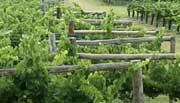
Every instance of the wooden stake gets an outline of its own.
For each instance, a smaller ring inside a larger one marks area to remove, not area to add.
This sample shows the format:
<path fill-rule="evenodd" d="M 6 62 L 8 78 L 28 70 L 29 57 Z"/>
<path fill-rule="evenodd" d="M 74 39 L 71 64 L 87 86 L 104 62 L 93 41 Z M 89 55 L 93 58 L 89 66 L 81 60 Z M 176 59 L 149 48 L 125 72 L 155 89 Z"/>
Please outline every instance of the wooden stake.
<path fill-rule="evenodd" d="M 155 14 L 152 14 L 151 25 L 153 25 L 154 21 Z"/>
<path fill-rule="evenodd" d="M 145 19 L 146 25 L 148 23 L 149 13 L 150 12 L 146 12 L 146 21 Z"/>
<path fill-rule="evenodd" d="M 133 9 L 132 14 L 133 19 L 135 15 L 135 11 Z"/>
<path fill-rule="evenodd" d="M 56 10 L 56 16 L 59 20 L 62 16 L 61 9 L 58 7 Z"/>
<path fill-rule="evenodd" d="M 71 21 L 69 23 L 69 36 L 74 36 L 75 35 L 74 30 L 74 23 L 75 22 Z"/>
<path fill-rule="evenodd" d="M 136 71 L 134 71 L 132 79 L 133 84 L 132 82 L 133 86 L 133 103 L 144 103 L 144 99 L 143 88 L 143 84 L 142 73 L 142 69 L 141 68 L 137 69 Z"/>
<path fill-rule="evenodd" d="M 175 53 L 176 49 L 176 40 L 174 36 L 172 37 L 171 38 L 170 51 L 171 53 Z"/>
<path fill-rule="evenodd" d="M 163 18 L 163 27 L 167 26 L 166 25 L 166 20 L 164 16 Z"/>
<path fill-rule="evenodd" d="M 172 20 L 169 20 L 169 22 L 168 29 L 171 30 L 172 22 Z"/>
<path fill-rule="evenodd" d="M 52 54 L 54 54 L 56 50 L 56 36 L 54 32 L 51 36 L 50 34 L 49 40 L 49 44 L 50 52 Z"/>
<path fill-rule="evenodd" d="M 76 56 L 76 38 L 75 37 L 71 37 L 69 38 L 72 46 L 69 48 L 69 53 L 68 51 L 69 55 L 70 56 Z"/>

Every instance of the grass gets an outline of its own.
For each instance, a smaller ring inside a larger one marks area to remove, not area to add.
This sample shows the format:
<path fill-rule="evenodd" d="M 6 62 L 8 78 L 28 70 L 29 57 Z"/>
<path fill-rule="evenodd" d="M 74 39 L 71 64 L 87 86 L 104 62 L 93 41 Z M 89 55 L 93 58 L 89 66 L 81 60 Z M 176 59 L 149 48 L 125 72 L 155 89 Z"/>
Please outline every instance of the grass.
<path fill-rule="evenodd" d="M 145 99 L 146 103 L 169 103 L 169 98 L 168 100 L 167 96 L 162 95 L 160 96 L 159 96 L 153 99 L 148 97 L 145 98 L 146 100 Z M 177 103 L 179 103 L 178 101 Z"/>
<path fill-rule="evenodd" d="M 119 16 L 123 18 L 126 18 L 127 16 L 127 10 L 126 6 L 114 6 L 108 5 L 104 3 L 101 2 L 101 0 L 67 0 L 66 3 L 74 2 L 80 5 L 84 10 L 97 11 L 107 11 L 107 12 L 111 9 L 113 9 L 115 13 Z"/>
<path fill-rule="evenodd" d="M 116 6 L 108 5 L 103 3 L 99 0 L 66 0 L 65 3 L 70 4 L 72 2 L 74 2 L 80 5 L 84 10 L 99 11 L 107 11 L 107 12 L 111 9 L 113 9 L 116 14 L 117 15 L 124 19 L 129 19 L 127 15 L 127 10 L 126 6 Z M 161 95 L 153 99 L 148 97 L 145 97 L 145 99 L 146 103 L 168 103 L 169 101 L 167 96 Z M 142 25 L 146 27 L 150 30 L 154 30 L 155 28 L 156 27 L 143 23 L 140 22 L 135 19 L 130 19 L 134 21 L 134 24 Z M 176 52 L 179 53 L 180 53 L 180 35 L 177 35 L 176 38 Z M 166 50 L 170 48 L 169 45 L 169 43 L 164 43 L 162 47 L 162 48 Z M 178 103 L 180 103 L 180 101 L 175 102 Z"/>

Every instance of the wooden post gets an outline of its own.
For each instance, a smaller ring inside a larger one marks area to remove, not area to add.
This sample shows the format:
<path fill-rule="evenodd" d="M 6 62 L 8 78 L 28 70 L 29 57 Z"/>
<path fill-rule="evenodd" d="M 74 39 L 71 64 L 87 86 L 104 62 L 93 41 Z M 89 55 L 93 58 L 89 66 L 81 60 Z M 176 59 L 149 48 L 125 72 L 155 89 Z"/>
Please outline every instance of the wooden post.
<path fill-rule="evenodd" d="M 69 49 L 69 56 L 75 56 L 76 54 L 76 38 L 75 37 L 71 37 L 69 38 L 71 43 L 71 47 Z"/>
<path fill-rule="evenodd" d="M 142 73 L 142 69 L 141 68 L 137 69 L 136 71 L 134 71 L 132 79 L 133 89 L 133 103 L 144 103 L 144 99 L 143 88 L 143 84 Z"/>
<path fill-rule="evenodd" d="M 44 16 L 46 9 L 45 4 L 45 0 L 41 0 L 41 9 L 43 13 Z"/>
<path fill-rule="evenodd" d="M 167 26 L 166 25 L 166 20 L 164 16 L 163 18 L 163 27 Z"/>
<path fill-rule="evenodd" d="M 55 53 L 56 49 L 56 36 L 54 32 L 51 36 L 50 34 L 49 40 L 49 44 L 50 52 L 51 54 Z"/>
<path fill-rule="evenodd" d="M 174 103 L 173 99 L 172 101 L 170 97 L 169 99 L 169 103 Z"/>
<path fill-rule="evenodd" d="M 135 15 L 135 11 L 133 9 L 132 14 L 133 19 Z"/>
<path fill-rule="evenodd" d="M 77 38 L 73 37 L 68 38 L 70 39 L 71 44 L 76 45 L 76 39 Z"/>
<path fill-rule="evenodd" d="M 62 16 L 61 9 L 58 7 L 56 10 L 56 16 L 59 20 Z"/>
<path fill-rule="evenodd" d="M 153 25 L 154 21 L 155 14 L 152 14 L 151 25 Z"/>
<path fill-rule="evenodd" d="M 177 32 L 179 32 L 180 30 L 180 25 L 178 25 L 177 28 Z"/>
<path fill-rule="evenodd" d="M 137 18 L 136 18 L 138 21 L 139 17 L 139 11 L 137 11 Z"/>
<path fill-rule="evenodd" d="M 103 14 L 103 18 L 108 14 L 104 11 Z"/>
<path fill-rule="evenodd" d="M 169 103 L 174 103 L 174 101 L 169 94 Z"/>
<path fill-rule="evenodd" d="M 160 26 L 159 25 L 160 13 L 158 11 L 156 19 L 156 27 Z"/>
<path fill-rule="evenodd" d="M 144 17 L 144 11 L 141 11 L 141 21 L 143 21 Z"/>
<path fill-rule="evenodd" d="M 168 29 L 171 30 L 172 22 L 171 18 L 169 21 Z"/>
<path fill-rule="evenodd" d="M 170 51 L 171 53 L 175 53 L 176 49 L 176 40 L 174 36 L 172 37 L 171 38 L 170 47 Z"/>
<path fill-rule="evenodd" d="M 74 36 L 75 35 L 74 30 L 74 22 L 73 21 L 69 21 L 69 36 Z"/>
<path fill-rule="evenodd" d="M 149 12 L 147 10 L 146 14 L 146 18 L 145 22 L 147 25 L 148 22 Z"/>
<path fill-rule="evenodd" d="M 130 17 L 131 13 L 129 8 L 127 9 L 128 13 L 128 17 Z"/>

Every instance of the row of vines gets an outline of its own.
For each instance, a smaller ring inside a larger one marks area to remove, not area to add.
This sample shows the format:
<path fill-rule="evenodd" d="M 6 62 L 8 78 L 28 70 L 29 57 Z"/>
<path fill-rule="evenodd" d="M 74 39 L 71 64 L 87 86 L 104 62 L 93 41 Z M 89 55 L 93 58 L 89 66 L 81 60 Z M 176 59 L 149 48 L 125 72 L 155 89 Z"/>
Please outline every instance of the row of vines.
<path fill-rule="evenodd" d="M 132 89 L 131 85 L 132 79 L 132 72 L 137 69 L 139 65 L 143 66 L 143 74 L 145 95 L 151 97 L 155 97 L 162 94 L 167 95 L 172 99 L 177 100 L 180 98 L 180 59 L 172 61 L 167 60 L 159 61 L 147 60 L 135 65 L 133 63 L 127 71 L 121 70 L 108 71 L 104 72 L 100 71 L 94 72 L 89 72 L 86 68 L 92 64 L 94 64 L 103 62 L 110 63 L 114 60 L 93 61 L 80 59 L 74 54 L 77 52 L 106 53 L 125 53 L 129 54 L 140 53 L 152 53 L 167 52 L 161 49 L 161 42 L 163 31 L 162 29 L 157 35 L 157 39 L 151 43 L 137 43 L 135 44 L 127 43 L 119 45 L 104 45 L 100 44 L 99 46 L 80 46 L 74 47 L 70 42 L 68 36 L 68 27 L 69 21 L 75 21 L 75 29 L 104 29 L 108 31 L 108 33 L 104 35 L 87 35 L 84 37 L 80 36 L 76 39 L 103 39 L 107 38 L 124 37 L 122 36 L 115 36 L 111 35 L 112 28 L 114 28 L 112 22 L 116 17 L 112 10 L 107 16 L 106 16 L 102 25 L 98 26 L 89 24 L 83 21 L 83 19 L 88 17 L 82 14 L 82 9 L 76 4 L 69 6 L 61 4 L 57 4 L 51 7 L 47 8 L 45 14 L 41 10 L 41 5 L 39 0 L 0 0 L 0 55 L 0 69 L 16 68 L 16 73 L 10 76 L 0 76 L 0 103 L 120 103 L 123 101 L 132 101 Z M 47 67 L 55 65 L 71 65 L 75 64 L 79 65 L 75 71 L 62 74 L 49 74 Z M 48 38 L 54 33 L 58 34 L 57 48 L 54 54 L 49 51 L 49 42 Z M 137 26 L 133 26 L 126 29 L 131 30 L 139 30 L 143 32 L 138 36 L 144 36 L 145 28 Z M 61 18 L 57 18 L 56 11 L 57 7 L 61 8 L 62 13 Z"/>
<path fill-rule="evenodd" d="M 129 3 L 133 1 L 140 1 L 138 0 L 100 0 L 108 4 L 117 5 L 121 5 L 125 3 L 125 4 Z M 165 1 L 174 2 L 179 0 L 159 0 L 161 1 Z M 155 2 L 160 1 L 158 0 L 150 0 L 148 1 Z"/>
<path fill-rule="evenodd" d="M 169 30 L 171 30 L 173 25 L 173 28 L 176 28 L 176 32 L 177 30 L 179 33 L 180 27 L 180 13 L 179 8 L 180 10 L 180 5 L 179 1 L 162 1 L 160 0 L 156 2 L 149 0 L 135 0 L 131 2 L 128 7 L 128 13 L 129 17 L 131 14 L 134 18 L 136 13 L 137 15 L 137 20 L 139 17 L 141 21 L 145 21 L 147 24 L 149 21 L 152 26 L 155 22 L 156 27 L 160 26 L 168 27 Z"/>

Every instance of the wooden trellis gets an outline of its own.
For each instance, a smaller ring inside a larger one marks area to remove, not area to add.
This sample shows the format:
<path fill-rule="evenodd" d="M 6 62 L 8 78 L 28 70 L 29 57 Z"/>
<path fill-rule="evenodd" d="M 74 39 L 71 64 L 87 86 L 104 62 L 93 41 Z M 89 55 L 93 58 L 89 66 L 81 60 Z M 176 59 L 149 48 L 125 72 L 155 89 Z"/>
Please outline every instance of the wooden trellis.
<path fill-rule="evenodd" d="M 118 69 L 127 69 L 129 65 L 130 62 L 138 62 L 141 60 L 149 59 L 154 60 L 158 60 L 167 59 L 172 60 L 176 59 L 175 50 L 175 37 L 171 36 L 163 36 L 161 41 L 169 41 L 171 42 L 170 51 L 172 53 L 156 54 L 98 54 L 82 53 L 78 53 L 75 55 L 81 59 L 101 60 L 103 59 L 122 60 L 130 61 L 129 62 L 111 63 L 105 63 L 93 64 L 87 67 L 88 68 L 90 72 L 97 71 L 102 71 Z M 141 42 L 150 42 L 156 39 L 155 37 L 151 37 L 131 38 L 121 38 L 105 40 L 76 40 L 75 38 L 71 37 L 70 39 L 72 44 L 75 45 L 99 45 L 99 43 L 108 44 L 113 44 Z M 138 70 L 133 73 L 133 79 L 132 77 L 133 83 L 132 82 L 133 87 L 133 103 L 144 103 L 143 89 L 142 70 L 140 67 Z M 78 69 L 78 65 L 65 65 L 61 66 L 52 66 L 48 67 L 49 74 L 50 73 L 60 73 L 73 72 L 77 67 Z M 107 31 L 101 30 L 90 31 L 86 30 L 81 31 L 75 30 L 74 29 L 73 22 L 71 22 L 69 26 L 69 36 L 75 36 L 78 34 L 84 34 L 82 35 L 89 34 L 98 34 L 107 33 Z M 51 53 L 55 52 L 56 48 L 56 37 L 55 33 L 49 38 L 50 43 Z M 12 69 L 0 69 L 0 76 L 11 75 L 15 73 L 16 73 L 16 69 L 14 68 L 10 68 Z M 137 35 L 141 32 L 137 31 L 113 31 L 112 34 L 128 34 Z M 145 33 L 155 35 L 158 31 L 148 31 Z M 57 10 L 58 17 L 59 16 L 58 12 L 61 12 Z"/>
<path fill-rule="evenodd" d="M 170 52 L 172 53 L 166 54 L 98 54 L 82 53 L 78 53 L 75 55 L 82 59 L 86 59 L 99 60 L 105 59 L 127 60 L 131 61 L 134 60 L 143 60 L 148 59 L 155 60 L 168 59 L 173 60 L 176 58 L 175 51 L 175 37 L 171 36 L 163 36 L 162 39 L 162 41 L 169 41 L 170 43 Z M 120 38 L 104 40 L 77 40 L 73 37 L 71 37 L 70 40 L 73 45 L 99 45 L 100 43 L 103 44 L 117 44 L 126 43 L 145 42 L 151 42 L 157 39 L 156 37 L 148 37 L 130 38 Z M 143 83 L 142 74 L 142 69 L 140 68 L 135 71 L 134 71 L 132 79 L 133 91 L 133 103 L 144 103 Z M 69 36 L 83 35 L 90 34 L 100 34 L 107 33 L 107 31 L 103 30 L 74 30 L 74 23 L 71 21 L 69 24 Z M 129 34 L 136 35 L 137 35 L 141 32 L 137 31 L 112 31 L 112 34 L 121 34 L 121 33 L 125 35 Z M 157 31 L 148 31 L 147 34 L 153 34 L 153 35 L 157 34 Z"/>

